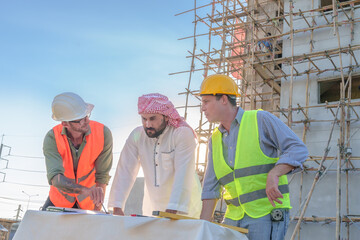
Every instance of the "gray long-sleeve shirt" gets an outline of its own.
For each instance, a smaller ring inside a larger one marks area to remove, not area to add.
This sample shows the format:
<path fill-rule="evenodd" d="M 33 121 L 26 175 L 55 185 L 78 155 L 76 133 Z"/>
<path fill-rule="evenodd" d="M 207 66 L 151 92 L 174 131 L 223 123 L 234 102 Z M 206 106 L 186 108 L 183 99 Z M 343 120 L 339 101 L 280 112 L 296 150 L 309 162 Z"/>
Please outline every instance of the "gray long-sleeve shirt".
<path fill-rule="evenodd" d="M 259 136 L 260 147 L 263 153 L 267 156 L 273 158 L 279 157 L 277 164 L 288 164 L 295 167 L 299 170 L 302 169 L 302 164 L 308 156 L 308 150 L 304 144 L 291 129 L 286 126 L 283 122 L 271 113 L 264 111 L 258 111 L 257 116 Z M 234 168 L 237 141 L 240 124 L 244 111 L 242 108 L 238 108 L 237 114 L 230 127 L 230 132 L 227 132 L 224 127 L 220 124 L 219 129 L 222 134 L 222 142 L 224 159 L 230 167 Z M 214 171 L 212 153 L 212 142 L 210 138 L 209 143 L 208 164 L 205 175 L 202 194 L 202 199 L 216 199 L 220 198 L 220 185 Z"/>

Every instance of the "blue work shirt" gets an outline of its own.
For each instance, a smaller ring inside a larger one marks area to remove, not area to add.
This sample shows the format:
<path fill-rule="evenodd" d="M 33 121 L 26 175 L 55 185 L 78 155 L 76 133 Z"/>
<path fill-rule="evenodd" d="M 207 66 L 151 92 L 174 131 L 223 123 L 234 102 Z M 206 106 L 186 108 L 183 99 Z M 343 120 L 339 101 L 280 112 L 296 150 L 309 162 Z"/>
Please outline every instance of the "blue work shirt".
<path fill-rule="evenodd" d="M 290 128 L 286 125 L 278 118 L 269 112 L 263 111 L 258 111 L 257 116 L 259 136 L 260 147 L 263 153 L 268 157 L 275 158 L 280 157 L 276 164 L 287 164 L 295 167 L 297 169 L 294 172 L 302 169 L 302 163 L 308 158 L 308 151 L 305 145 Z M 240 123 L 245 110 L 239 107 L 235 119 L 231 122 L 230 132 L 227 132 L 225 128 L 220 124 L 219 129 L 222 134 L 222 142 L 224 159 L 230 167 L 234 167 L 235 156 Z M 202 199 L 216 199 L 220 198 L 220 185 L 214 171 L 212 152 L 212 142 L 210 138 L 209 142 L 208 163 L 203 184 Z"/>
<path fill-rule="evenodd" d="M 257 43 L 259 47 L 260 48 L 264 48 L 266 52 L 267 51 L 272 51 L 272 46 L 271 42 L 270 42 L 266 40 L 262 40 Z"/>

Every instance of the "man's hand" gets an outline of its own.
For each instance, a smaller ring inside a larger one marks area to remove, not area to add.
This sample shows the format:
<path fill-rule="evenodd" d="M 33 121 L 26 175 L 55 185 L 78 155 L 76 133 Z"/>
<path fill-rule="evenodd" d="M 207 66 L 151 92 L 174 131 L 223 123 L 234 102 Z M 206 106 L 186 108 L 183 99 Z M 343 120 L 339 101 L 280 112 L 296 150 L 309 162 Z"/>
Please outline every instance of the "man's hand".
<path fill-rule="evenodd" d="M 268 198 L 270 202 L 273 207 L 276 207 L 274 201 L 282 205 L 282 201 L 278 199 L 283 197 L 283 196 L 279 190 L 278 185 L 279 181 L 279 177 L 288 173 L 296 167 L 286 164 L 277 164 L 268 174 L 266 186 L 266 193 Z"/>
<path fill-rule="evenodd" d="M 283 198 L 283 196 L 279 190 L 278 187 L 279 178 L 276 174 L 271 171 L 270 171 L 267 178 L 266 189 L 266 193 L 268 198 L 270 202 L 273 207 L 276 207 L 274 201 L 280 204 L 282 204 L 282 201 L 277 198 Z"/>
<path fill-rule="evenodd" d="M 98 206 L 95 205 L 94 210 L 95 211 L 101 211 L 102 204 L 101 206 L 101 204 Z"/>
<path fill-rule="evenodd" d="M 175 214 L 177 214 L 177 210 L 167 209 L 166 208 L 165 212 Z"/>
<path fill-rule="evenodd" d="M 119 215 L 124 216 L 124 212 L 123 212 L 122 208 L 120 208 L 114 207 L 113 214 L 114 215 Z"/>
<path fill-rule="evenodd" d="M 102 203 L 103 203 L 104 195 L 103 189 L 101 187 L 97 187 L 93 186 L 93 187 L 85 189 L 83 192 L 84 195 L 86 196 L 90 196 L 90 198 L 93 202 L 95 206 L 95 209 L 101 209 Z"/>
<path fill-rule="evenodd" d="M 97 185 L 90 188 L 81 185 L 76 183 L 72 180 L 66 177 L 61 174 L 56 174 L 51 181 L 53 186 L 54 186 L 63 191 L 67 193 L 72 193 L 81 194 L 85 196 L 90 196 L 90 198 L 93 202 L 95 206 L 94 210 L 101 209 L 102 204 L 104 200 L 104 190 L 106 189 L 106 185 L 104 184 L 98 184 L 97 182 Z"/>

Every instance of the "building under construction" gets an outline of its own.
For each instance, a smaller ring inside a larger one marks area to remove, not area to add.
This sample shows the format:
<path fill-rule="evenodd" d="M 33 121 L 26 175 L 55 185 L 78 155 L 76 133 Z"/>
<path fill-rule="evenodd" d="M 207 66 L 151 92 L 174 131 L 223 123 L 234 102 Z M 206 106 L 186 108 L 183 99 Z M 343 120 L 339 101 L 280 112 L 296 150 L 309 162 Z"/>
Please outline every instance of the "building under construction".
<path fill-rule="evenodd" d="M 237 81 L 241 95 L 237 104 L 246 110 L 261 108 L 273 113 L 285 122 L 303 141 L 307 145 L 310 155 L 305 163 L 303 172 L 289 176 L 291 202 L 292 200 L 291 222 L 286 239 L 358 239 L 360 226 L 360 196 L 357 184 L 360 180 L 359 164 L 360 148 L 359 118 L 360 78 L 359 60 L 360 38 L 359 24 L 360 18 L 360 1 L 314 0 L 295 1 L 291 0 L 215 0 L 206 2 L 194 0 L 194 8 L 178 14 L 193 14 L 193 34 L 181 38 L 193 42 L 193 49 L 189 51 L 189 59 L 191 63 L 189 69 L 174 74 L 182 74 L 187 82 L 186 91 L 182 93 L 187 99 L 183 110 L 188 121 L 198 121 L 197 131 L 200 143 L 197 159 L 197 168 L 201 176 L 206 166 L 206 144 L 215 125 L 208 122 L 200 111 L 200 100 L 197 96 L 201 82 L 206 76 L 216 73 L 227 74 Z"/>

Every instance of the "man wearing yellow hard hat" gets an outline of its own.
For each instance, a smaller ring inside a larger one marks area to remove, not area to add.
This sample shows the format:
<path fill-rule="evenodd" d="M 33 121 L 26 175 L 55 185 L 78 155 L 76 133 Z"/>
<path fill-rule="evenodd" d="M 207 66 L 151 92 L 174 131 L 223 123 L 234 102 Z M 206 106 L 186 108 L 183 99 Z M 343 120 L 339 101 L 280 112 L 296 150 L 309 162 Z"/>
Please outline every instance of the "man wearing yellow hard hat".
<path fill-rule="evenodd" d="M 112 164 L 112 136 L 110 130 L 105 126 L 98 122 L 89 120 L 90 115 L 94 105 L 85 102 L 79 95 L 70 92 L 66 92 L 56 96 L 52 103 L 52 118 L 56 121 L 62 122 L 50 130 L 45 137 L 43 147 L 47 171 L 47 175 L 50 186 L 49 196 L 43 207 L 44 211 L 49 206 L 72 208 L 79 208 L 89 210 L 100 210 L 104 199 L 105 190 L 110 178 L 109 174 Z"/>
<path fill-rule="evenodd" d="M 294 132 L 275 116 L 268 112 L 259 110 L 245 111 L 241 108 L 236 106 L 236 98 L 240 96 L 237 85 L 231 77 L 224 75 L 217 74 L 206 77 L 201 85 L 200 94 L 202 101 L 201 109 L 210 122 L 220 122 L 219 127 L 215 129 L 209 142 L 208 164 L 204 180 L 202 196 L 203 204 L 201 219 L 211 221 L 217 201 L 223 188 L 226 189 L 223 197 L 227 205 L 224 222 L 226 224 L 249 229 L 248 238 L 252 240 L 264 240 L 268 239 L 277 240 L 284 239 L 289 222 L 289 214 L 290 204 L 288 183 L 286 174 L 293 172 L 302 168 L 302 164 L 308 156 L 307 148 Z"/>

